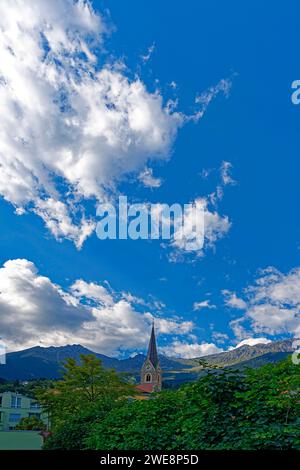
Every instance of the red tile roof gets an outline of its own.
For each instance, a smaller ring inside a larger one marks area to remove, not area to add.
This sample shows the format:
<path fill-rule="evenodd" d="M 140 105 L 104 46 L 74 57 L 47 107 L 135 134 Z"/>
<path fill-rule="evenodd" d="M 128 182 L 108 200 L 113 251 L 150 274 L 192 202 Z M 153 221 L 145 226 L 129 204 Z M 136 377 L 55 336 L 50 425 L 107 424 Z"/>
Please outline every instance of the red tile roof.
<path fill-rule="evenodd" d="M 150 384 L 145 384 L 137 385 L 136 388 L 138 390 L 145 393 L 149 393 L 153 392 L 153 384 L 149 383 Z"/>

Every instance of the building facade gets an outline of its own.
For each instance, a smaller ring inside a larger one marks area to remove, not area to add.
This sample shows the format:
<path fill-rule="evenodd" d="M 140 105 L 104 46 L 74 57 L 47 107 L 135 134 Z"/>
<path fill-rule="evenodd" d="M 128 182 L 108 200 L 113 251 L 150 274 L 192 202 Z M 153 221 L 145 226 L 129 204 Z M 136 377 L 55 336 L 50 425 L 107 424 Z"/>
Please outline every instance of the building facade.
<path fill-rule="evenodd" d="M 147 356 L 143 364 L 141 371 L 141 378 L 140 385 L 136 386 L 138 390 L 145 393 L 149 393 L 161 391 L 162 385 L 162 372 L 157 351 L 155 332 L 154 325 L 153 323 L 148 349 Z"/>
<path fill-rule="evenodd" d="M 34 416 L 37 418 L 42 420 L 47 426 L 48 422 L 47 414 L 43 412 L 43 411 L 39 404 L 35 400 L 22 395 L 17 393 L 9 392 L 4 392 L 0 394 L 0 431 L 7 431 L 15 429 L 15 428 L 22 418 Z"/>

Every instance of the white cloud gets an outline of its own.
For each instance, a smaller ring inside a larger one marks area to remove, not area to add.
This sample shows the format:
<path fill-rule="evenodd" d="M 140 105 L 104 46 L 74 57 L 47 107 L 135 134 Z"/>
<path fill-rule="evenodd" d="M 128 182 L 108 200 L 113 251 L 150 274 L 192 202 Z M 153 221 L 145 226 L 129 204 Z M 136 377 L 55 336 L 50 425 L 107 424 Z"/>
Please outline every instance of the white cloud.
<path fill-rule="evenodd" d="M 104 286 L 93 282 L 87 282 L 81 279 L 77 280 L 67 289 L 55 284 L 47 277 L 40 275 L 35 265 L 26 259 L 16 259 L 7 261 L 0 270 L 0 327 L 1 335 L 10 350 L 20 349 L 34 346 L 38 344 L 45 346 L 79 343 L 95 351 L 112 355 L 128 349 L 144 349 L 149 339 L 149 331 L 153 316 L 149 311 L 136 311 L 136 297 L 132 296 L 125 299 L 126 294 L 122 292 L 116 293 Z M 169 318 L 155 318 L 155 324 L 158 332 L 162 335 L 186 335 L 195 327 L 192 322 Z"/>
<path fill-rule="evenodd" d="M 152 44 L 152 45 L 148 47 L 146 54 L 140 56 L 143 62 L 144 63 L 148 62 L 150 60 L 153 53 L 155 49 L 155 43 Z"/>
<path fill-rule="evenodd" d="M 137 174 L 146 166 L 148 159 L 167 159 L 178 129 L 185 122 L 201 118 L 211 100 L 219 93 L 227 94 L 231 81 L 223 80 L 196 99 L 200 110 L 190 117 L 175 111 L 172 105 L 163 106 L 163 99 L 159 91 L 152 93 L 148 92 L 143 82 L 137 77 L 131 80 L 126 76 L 126 67 L 119 60 L 110 65 L 112 61 L 103 50 L 103 39 L 108 29 L 102 17 L 94 12 L 89 2 L 68 0 L 1 0 L 0 8 L 0 194 L 15 207 L 17 215 L 22 215 L 25 209 L 33 211 L 44 220 L 47 227 L 57 239 L 68 238 L 80 248 L 94 228 L 94 221 L 84 213 L 83 201 L 87 199 L 102 200 L 115 191 L 120 180 L 130 173 Z M 147 182 L 158 185 L 158 181 L 148 175 Z M 146 59 L 153 49 L 152 45 Z"/>
<path fill-rule="evenodd" d="M 88 2 L 65 0 L 37 0 L 33 2 L 22 0 L 2 0 L 0 6 L 0 115 L 1 121 L 0 142 L 0 192 L 5 199 L 16 206 L 20 215 L 23 207 L 29 207 L 45 220 L 47 226 L 57 238 L 65 237 L 71 239 L 79 246 L 91 232 L 93 225 L 78 209 L 78 202 L 86 198 L 103 198 L 125 174 L 142 168 L 149 157 L 163 158 L 167 156 L 177 130 L 184 117 L 163 107 L 160 93 L 149 93 L 139 78 L 130 82 L 120 68 L 105 66 L 100 68 L 93 50 L 100 47 L 106 27 L 102 18 L 94 12 Z"/>
<path fill-rule="evenodd" d="M 234 349 L 236 349 L 240 347 L 245 345 L 252 346 L 259 344 L 267 344 L 271 343 L 271 340 L 268 339 L 263 337 L 258 337 L 260 338 L 248 338 L 243 340 L 236 345 Z"/>
<path fill-rule="evenodd" d="M 233 179 L 231 175 L 232 165 L 229 161 L 223 161 L 219 170 L 221 181 L 216 188 L 207 198 L 213 206 L 217 206 L 217 203 L 223 199 L 225 190 L 225 187 L 229 185 L 234 185 L 238 183 Z M 199 174 L 203 179 L 207 178 L 212 169 L 208 170 L 204 170 Z"/>
<path fill-rule="evenodd" d="M 236 182 L 232 177 L 231 175 L 232 165 L 231 163 L 227 161 L 223 161 L 221 167 L 220 171 L 223 185 L 235 185 L 236 183 Z"/>
<path fill-rule="evenodd" d="M 236 308 L 241 308 L 245 310 L 244 315 L 240 318 L 233 320 L 230 324 L 238 338 L 247 338 L 249 334 L 245 325 L 250 325 L 251 330 L 255 333 L 263 333 L 271 335 L 282 334 L 287 334 L 295 336 L 300 336 L 300 268 L 295 268 L 285 275 L 274 268 L 270 267 L 261 272 L 254 285 L 245 289 L 245 300 L 237 299 L 233 296 L 228 291 L 224 291 L 227 296 L 227 304 L 233 303 Z"/>
<path fill-rule="evenodd" d="M 247 303 L 242 299 L 238 297 L 237 297 L 236 293 L 228 291 L 229 290 L 223 290 L 222 292 L 225 297 L 224 301 L 226 306 L 236 309 L 246 309 L 247 307 Z"/>
<path fill-rule="evenodd" d="M 185 254 L 191 254 L 191 253 L 197 257 L 202 257 L 207 248 L 213 248 L 218 240 L 224 237 L 231 227 L 231 223 L 227 216 L 222 216 L 216 211 L 211 211 L 208 206 L 208 201 L 204 198 L 199 198 L 192 202 L 196 207 L 202 210 L 204 214 L 204 227 L 200 227 L 201 232 L 195 230 L 196 224 L 196 212 L 191 210 L 185 213 L 183 230 L 180 232 L 182 236 L 173 240 L 171 246 L 174 250 L 170 255 L 169 259 L 172 261 L 181 261 L 184 257 Z M 204 244 L 196 250 L 192 250 L 189 248 L 191 243 L 198 238 L 201 239 L 202 234 L 204 229 Z"/>
<path fill-rule="evenodd" d="M 218 343 L 222 344 L 229 339 L 228 335 L 225 333 L 223 333 L 215 331 L 213 332 L 212 333 L 212 339 L 216 341 Z"/>
<path fill-rule="evenodd" d="M 246 322 L 246 314 L 244 317 L 238 318 L 231 321 L 230 321 L 229 325 L 230 327 L 233 331 L 236 338 L 240 340 L 248 337 L 249 335 L 249 331 L 248 333 L 243 323 L 245 320 Z"/>
<path fill-rule="evenodd" d="M 229 220 L 227 216 L 223 216 L 219 215 L 216 211 L 212 212 L 208 210 L 206 205 L 205 217 L 204 221 L 205 231 L 205 238 L 208 244 L 208 246 L 213 247 L 216 241 L 224 237 L 229 230 L 231 226 L 231 222 Z"/>
<path fill-rule="evenodd" d="M 297 336 L 300 335 L 300 319 L 299 308 L 287 307 L 288 308 L 274 306 L 270 303 L 259 305 L 255 305 L 250 307 L 247 312 L 247 316 L 251 319 L 253 331 L 258 333 L 262 332 L 270 334 L 286 334 L 291 333 Z"/>
<path fill-rule="evenodd" d="M 35 202 L 35 206 L 32 210 L 44 220 L 46 227 L 50 230 L 57 240 L 60 240 L 66 238 L 73 240 L 77 248 L 81 248 L 85 240 L 93 231 L 96 225 L 92 220 L 87 220 L 80 206 L 75 209 L 73 205 L 71 210 L 73 213 L 73 221 L 70 212 L 70 207 L 66 204 L 50 197 L 47 199 L 43 199 L 37 198 Z M 75 215 L 80 211 L 80 219 L 76 224 L 74 221 Z M 21 208 L 17 208 L 18 216 L 20 211 L 24 210 Z"/>
<path fill-rule="evenodd" d="M 74 296 L 77 297 L 95 301 L 100 303 L 101 305 L 110 306 L 114 304 L 114 300 L 113 297 L 106 287 L 100 285 L 93 282 L 88 283 L 81 279 L 76 281 L 71 287 L 71 290 Z"/>
<path fill-rule="evenodd" d="M 172 357 L 192 358 L 199 357 L 222 352 L 224 350 L 211 343 L 201 343 L 203 344 L 195 343 L 187 343 L 176 340 L 168 346 L 166 346 L 159 349 L 164 355 Z"/>
<path fill-rule="evenodd" d="M 152 168 L 146 168 L 139 174 L 138 178 L 144 185 L 146 187 L 153 188 L 157 188 L 161 186 L 162 182 L 161 178 L 154 177 Z"/>
<path fill-rule="evenodd" d="M 195 311 L 200 310 L 204 308 L 211 309 L 215 309 L 216 307 L 215 305 L 211 304 L 209 299 L 207 299 L 205 300 L 193 303 L 193 310 Z"/>
<path fill-rule="evenodd" d="M 49 278 L 39 275 L 35 266 L 32 262 L 24 259 L 17 259 L 7 261 L 0 270 L 0 330 L 3 337 L 7 338 L 7 341 L 18 344 L 26 343 L 31 337 L 35 337 L 37 342 L 42 337 L 43 333 L 47 333 L 52 330 L 72 331 L 76 330 L 84 322 L 90 322 L 93 318 L 92 313 L 83 305 L 78 302 L 76 298 L 70 296 L 59 287 L 51 282 Z"/>
<path fill-rule="evenodd" d="M 231 88 L 232 84 L 231 80 L 227 79 L 221 79 L 216 86 L 213 86 L 206 90 L 196 97 L 195 102 L 202 107 L 200 109 L 192 118 L 193 119 L 197 118 L 198 119 L 202 117 L 210 103 L 219 93 L 223 93 L 226 96 L 228 96 Z"/>
<path fill-rule="evenodd" d="M 210 168 L 206 169 L 202 169 L 202 170 L 199 174 L 199 175 L 203 180 L 207 180 L 209 176 L 213 170 Z"/>
<path fill-rule="evenodd" d="M 189 321 L 184 321 L 180 322 L 173 320 L 168 319 L 166 318 L 156 317 L 155 320 L 155 325 L 158 330 L 161 334 L 175 334 L 184 335 L 190 332 L 194 327 L 195 326 L 193 322 Z M 145 314 L 146 318 L 148 318 L 152 321 L 154 319 L 153 315 L 149 314 Z"/>

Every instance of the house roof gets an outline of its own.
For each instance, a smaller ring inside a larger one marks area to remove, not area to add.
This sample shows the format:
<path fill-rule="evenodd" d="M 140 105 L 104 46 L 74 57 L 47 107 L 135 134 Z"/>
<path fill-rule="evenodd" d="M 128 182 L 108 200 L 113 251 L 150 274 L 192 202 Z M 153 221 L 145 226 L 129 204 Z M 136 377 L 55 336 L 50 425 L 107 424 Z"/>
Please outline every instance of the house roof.
<path fill-rule="evenodd" d="M 150 384 L 141 384 L 136 386 L 136 388 L 137 390 L 145 393 L 149 393 L 153 392 L 153 384 L 149 383 Z"/>

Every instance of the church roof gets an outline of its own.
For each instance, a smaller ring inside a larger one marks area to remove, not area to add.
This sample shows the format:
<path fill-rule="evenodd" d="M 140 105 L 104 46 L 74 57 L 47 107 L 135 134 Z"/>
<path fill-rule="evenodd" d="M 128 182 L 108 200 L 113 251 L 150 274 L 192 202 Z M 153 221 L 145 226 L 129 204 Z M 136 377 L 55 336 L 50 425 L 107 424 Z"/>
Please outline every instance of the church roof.
<path fill-rule="evenodd" d="M 156 344 L 155 332 L 154 328 L 154 324 L 153 322 L 150 340 L 148 348 L 147 357 L 155 368 L 156 368 L 159 362 L 159 361 Z"/>
<path fill-rule="evenodd" d="M 153 389 L 154 387 L 152 383 L 147 383 L 149 384 L 141 384 L 136 386 L 136 389 L 144 393 L 149 393 L 153 392 Z"/>

